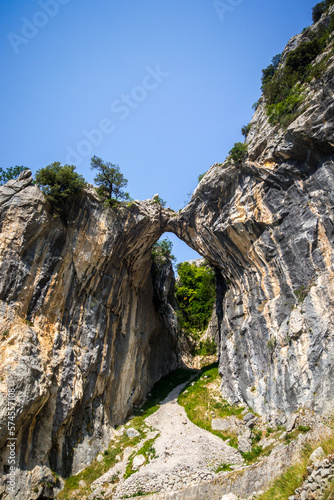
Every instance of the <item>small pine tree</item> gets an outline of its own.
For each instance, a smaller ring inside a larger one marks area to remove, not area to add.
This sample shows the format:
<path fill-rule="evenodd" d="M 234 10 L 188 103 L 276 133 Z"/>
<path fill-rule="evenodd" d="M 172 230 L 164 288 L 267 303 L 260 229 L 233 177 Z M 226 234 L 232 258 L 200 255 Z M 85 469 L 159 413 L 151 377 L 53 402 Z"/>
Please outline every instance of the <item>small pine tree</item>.
<path fill-rule="evenodd" d="M 244 137 L 246 138 L 250 131 L 252 126 L 251 123 L 247 123 L 249 124 L 245 125 L 241 128 L 241 132 Z"/>
<path fill-rule="evenodd" d="M 128 181 L 122 174 L 118 165 L 115 165 L 109 162 L 105 162 L 100 158 L 94 156 L 91 160 L 91 169 L 98 171 L 94 181 L 98 187 L 97 190 L 98 194 L 107 200 L 116 201 L 129 200 L 130 198 L 129 194 L 122 189 L 127 185 Z"/>

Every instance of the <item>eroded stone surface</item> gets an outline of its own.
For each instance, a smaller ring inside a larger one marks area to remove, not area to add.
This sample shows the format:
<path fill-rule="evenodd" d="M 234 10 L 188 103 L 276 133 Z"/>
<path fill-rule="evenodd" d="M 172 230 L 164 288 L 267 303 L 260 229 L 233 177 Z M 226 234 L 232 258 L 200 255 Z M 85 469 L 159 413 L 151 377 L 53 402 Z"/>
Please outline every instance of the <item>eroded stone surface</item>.
<path fill-rule="evenodd" d="M 177 365 L 176 321 L 168 301 L 173 283 L 171 263 L 160 265 L 152 276 L 151 246 L 162 233 L 166 216 L 158 205 L 149 200 L 116 210 L 104 208 L 91 188 L 72 207 L 66 226 L 58 219 L 52 217 L 42 192 L 32 184 L 29 173 L 10 183 L 10 197 L 0 205 L 0 336 L 1 340 L 0 379 L 0 420 L 1 474 L 7 461 L 7 389 L 15 388 L 16 432 L 16 453 L 18 469 L 32 470 L 36 465 L 48 467 L 62 475 L 77 472 L 94 459 L 99 451 L 106 447 L 113 434 L 113 427 L 124 421 L 135 405 L 142 402 L 153 383 Z M 31 474 L 26 472 L 17 481 L 17 498 L 24 500 L 32 483 Z M 6 186 L 0 188 L 0 193 L 9 194 Z"/>
<path fill-rule="evenodd" d="M 73 206 L 66 225 L 53 217 L 41 191 L 31 183 L 29 172 L 0 189 L 0 332 L 1 336 L 0 381 L 0 421 L 1 473 L 7 459 L 7 389 L 15 387 L 17 455 L 19 469 L 27 470 L 17 480 L 19 498 L 28 498 L 38 470 L 47 479 L 50 468 L 63 474 L 77 472 L 93 459 L 109 441 L 115 425 L 120 424 L 143 399 L 154 382 L 177 364 L 177 322 L 169 300 L 173 279 L 167 264 L 152 278 L 151 246 L 164 231 L 172 231 L 214 265 L 217 272 L 217 297 L 216 323 L 220 347 L 219 371 L 222 377 L 222 394 L 230 403 L 243 402 L 275 424 L 284 425 L 288 415 L 304 407 L 321 414 L 332 411 L 334 400 L 333 374 L 334 363 L 333 326 L 334 306 L 334 104 L 334 65 L 332 56 L 323 77 L 311 83 L 307 92 L 307 107 L 286 130 L 271 126 L 267 121 L 263 101 L 254 114 L 252 130 L 248 138 L 249 156 L 241 166 L 230 161 L 212 166 L 199 184 L 188 206 L 178 213 L 163 209 L 152 199 L 116 209 L 105 209 L 91 188 Z M 290 40 L 284 55 L 306 37 L 302 34 Z M 1 482 L 0 494 L 5 491 Z"/>

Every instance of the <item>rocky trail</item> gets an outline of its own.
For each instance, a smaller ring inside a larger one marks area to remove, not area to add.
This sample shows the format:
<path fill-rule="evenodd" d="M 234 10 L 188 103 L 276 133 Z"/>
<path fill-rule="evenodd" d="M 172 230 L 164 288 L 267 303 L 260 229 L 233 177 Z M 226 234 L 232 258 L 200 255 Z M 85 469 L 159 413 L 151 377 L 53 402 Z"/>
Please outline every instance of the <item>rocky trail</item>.
<path fill-rule="evenodd" d="M 225 443 L 222 439 L 194 425 L 187 416 L 184 408 L 177 403 L 177 398 L 186 384 L 186 382 L 173 389 L 166 399 L 162 401 L 159 410 L 145 419 L 145 423 L 153 429 L 135 448 L 126 449 L 122 460 L 103 476 L 93 483 L 94 492 L 90 495 L 89 499 L 106 498 L 120 498 L 129 497 L 138 494 L 172 491 L 178 490 L 194 484 L 213 479 L 216 475 L 215 471 L 222 464 L 231 464 L 236 469 L 240 469 L 244 461 L 239 452 L 234 448 Z M 131 454 L 142 447 L 144 442 L 153 439 L 155 455 L 149 463 L 140 466 L 145 460 L 144 455 L 137 455 L 133 462 L 133 468 L 138 467 L 139 470 L 126 479 L 121 479 L 117 486 L 113 485 L 106 491 L 105 484 L 117 474 L 121 478 L 125 471 Z M 119 432 L 130 432 L 124 426 Z"/>
<path fill-rule="evenodd" d="M 268 422 L 250 412 L 248 408 L 238 407 L 228 408 L 234 415 L 224 416 L 212 410 L 219 388 L 219 378 L 215 377 L 214 367 L 178 385 L 159 403 L 147 417 L 133 416 L 123 425 L 117 429 L 107 452 L 118 448 L 118 453 L 112 466 L 97 478 L 87 482 L 83 479 L 90 475 L 78 475 L 80 489 L 70 491 L 63 496 L 64 491 L 59 498 L 93 500 L 135 498 L 147 496 L 153 500 L 199 500 L 203 499 L 218 500 L 225 498 L 248 500 L 258 498 L 274 478 L 282 474 L 290 464 L 294 462 L 307 442 L 317 443 L 320 436 L 328 435 L 329 429 L 321 421 L 308 414 L 292 414 L 284 427 L 268 430 Z M 238 449 L 228 445 L 230 439 L 225 441 L 220 437 L 194 424 L 188 417 L 184 407 L 178 402 L 178 396 L 190 398 L 199 393 L 204 386 L 210 396 L 210 403 L 201 401 L 195 410 L 196 414 L 204 411 L 211 424 L 211 428 L 230 433 L 237 441 Z M 92 468 L 104 463 L 107 456 L 105 452 L 98 455 Z M 247 451 L 252 454 L 256 448 L 261 449 L 260 455 L 251 460 Z M 136 415 L 145 411 L 143 406 Z"/>

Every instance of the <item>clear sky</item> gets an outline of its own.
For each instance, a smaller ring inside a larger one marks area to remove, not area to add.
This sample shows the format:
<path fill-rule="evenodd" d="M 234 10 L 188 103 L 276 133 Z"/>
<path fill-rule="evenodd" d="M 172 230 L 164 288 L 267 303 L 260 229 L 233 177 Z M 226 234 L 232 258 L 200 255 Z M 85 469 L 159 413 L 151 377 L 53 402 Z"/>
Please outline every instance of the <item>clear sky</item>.
<path fill-rule="evenodd" d="M 243 140 L 240 129 L 252 119 L 252 105 L 260 96 L 261 69 L 267 66 L 274 55 L 282 51 L 289 38 L 311 24 L 311 10 L 317 0 L 121 0 L 2 0 L 0 6 L 0 50 L 3 70 L 1 80 L 1 131 L 0 166 L 24 165 L 34 171 L 55 161 L 77 165 L 77 169 L 91 183 L 94 175 L 89 167 L 91 156 L 96 155 L 119 166 L 128 180 L 128 190 L 134 199 L 147 199 L 157 193 L 175 210 L 182 208 L 197 184 L 198 175 L 204 173 L 214 162 L 222 162 L 235 142 Z M 196 257 L 196 253 L 173 237 L 175 253 L 179 261 Z"/>

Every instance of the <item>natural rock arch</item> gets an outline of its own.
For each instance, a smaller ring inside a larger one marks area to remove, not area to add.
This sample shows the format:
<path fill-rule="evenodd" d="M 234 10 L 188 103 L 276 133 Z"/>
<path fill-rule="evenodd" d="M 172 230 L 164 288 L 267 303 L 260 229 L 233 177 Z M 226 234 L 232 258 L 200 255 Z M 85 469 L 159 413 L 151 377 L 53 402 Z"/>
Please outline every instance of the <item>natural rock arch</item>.
<path fill-rule="evenodd" d="M 9 331 L 4 343 L 2 371 L 6 384 L 17 387 L 18 458 L 21 469 L 32 470 L 36 464 L 49 466 L 63 474 L 74 473 L 88 463 L 109 441 L 112 426 L 122 422 L 135 404 L 141 402 L 152 384 L 176 365 L 176 339 L 173 327 L 153 304 L 153 287 L 151 275 L 151 246 L 165 232 L 172 232 L 216 266 L 219 279 L 220 369 L 223 396 L 231 402 L 243 401 L 276 421 L 303 405 L 321 412 L 331 407 L 333 394 L 331 379 L 333 361 L 327 354 L 333 352 L 332 312 L 333 282 L 332 277 L 333 215 L 328 208 L 334 176 L 332 159 L 327 156 L 316 166 L 305 169 L 300 161 L 279 161 L 269 168 L 253 164 L 237 167 L 228 163 L 212 167 L 200 184 L 187 207 L 178 213 L 165 209 L 151 200 L 112 210 L 105 210 L 91 189 L 86 192 L 72 212 L 66 229 L 52 217 L 42 194 L 28 176 L 0 190 L 2 235 L 0 277 L 1 331 Z M 6 460 L 6 427 L 1 425 L 2 467 Z M 3 391 L 1 409 L 5 419 L 6 398 Z"/>

